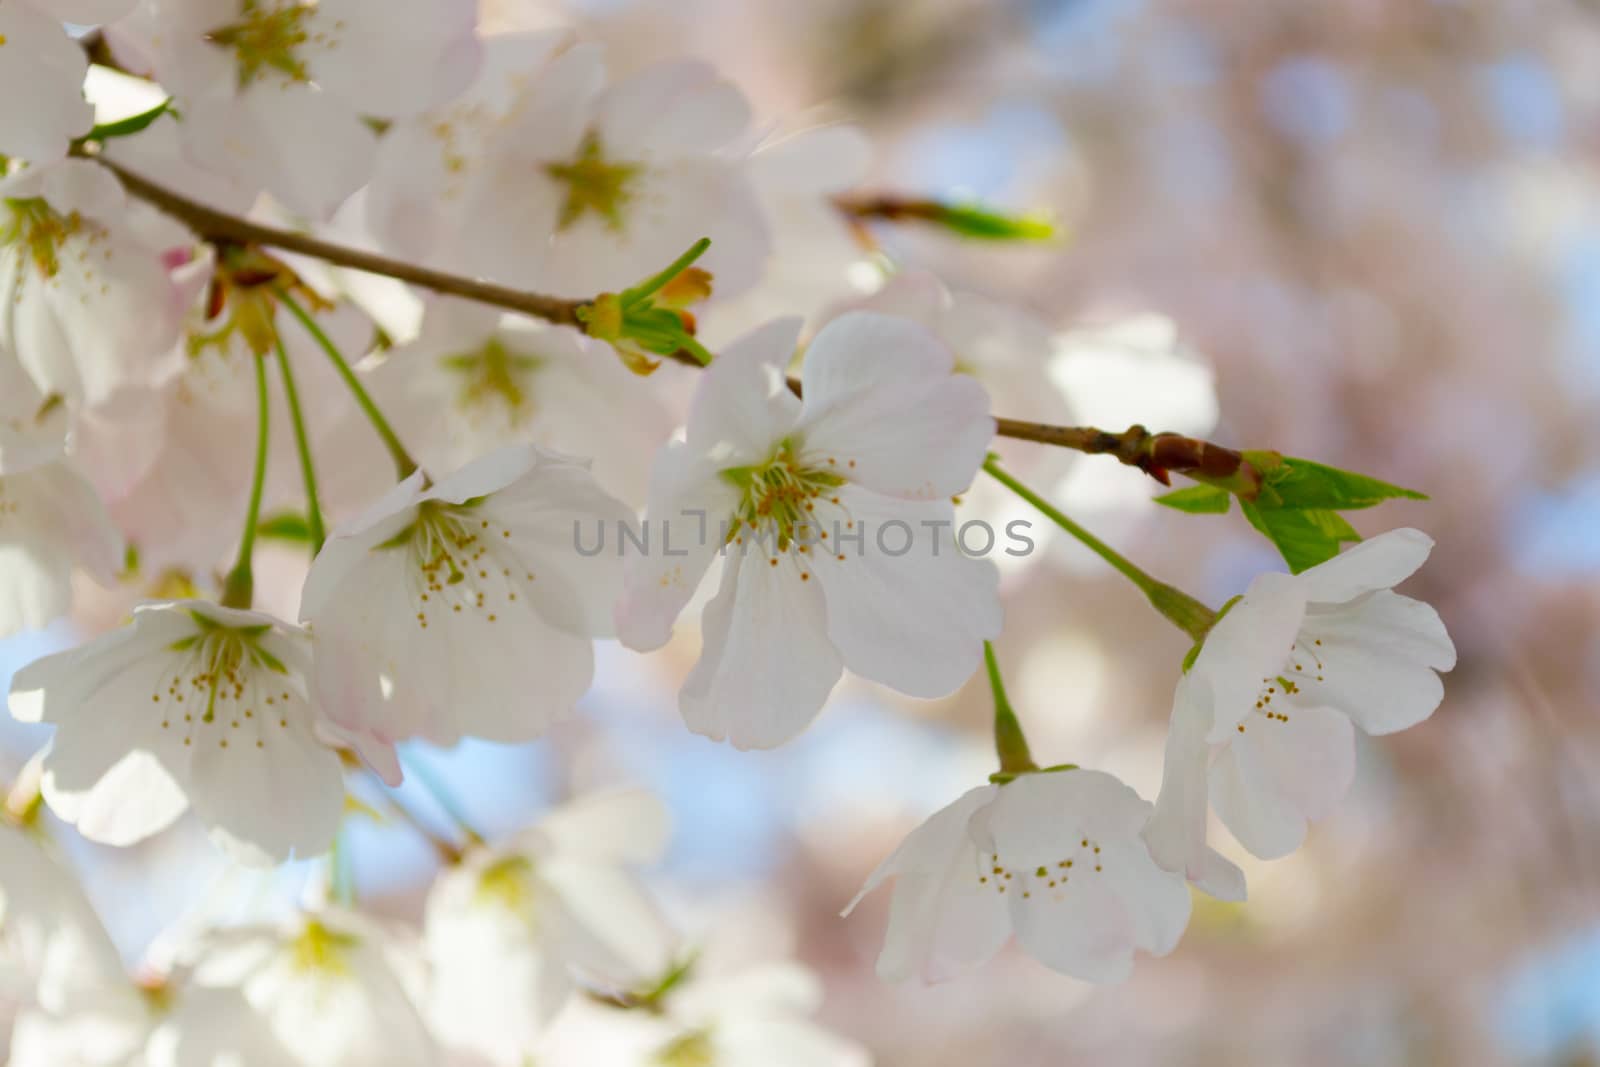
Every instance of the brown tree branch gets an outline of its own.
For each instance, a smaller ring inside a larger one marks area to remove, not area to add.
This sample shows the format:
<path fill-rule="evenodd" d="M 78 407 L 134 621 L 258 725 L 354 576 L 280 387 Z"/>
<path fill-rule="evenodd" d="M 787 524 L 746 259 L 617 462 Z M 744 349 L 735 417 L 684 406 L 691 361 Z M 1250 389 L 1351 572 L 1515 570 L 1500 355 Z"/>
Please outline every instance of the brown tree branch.
<path fill-rule="evenodd" d="M 556 298 L 434 270 L 316 238 L 294 231 L 262 225 L 209 207 L 148 180 L 100 156 L 100 161 L 113 170 L 131 194 L 186 224 L 201 237 L 214 242 L 265 246 L 404 281 L 434 291 L 532 316 L 557 325 L 583 328 L 577 312 L 589 302 Z M 1249 500 L 1260 490 L 1260 475 L 1239 452 L 1203 440 L 1170 433 L 1151 433 L 1139 425 L 1117 434 L 1091 427 L 1055 425 L 997 417 L 997 435 L 1112 457 L 1168 485 L 1170 472 L 1226 487 Z M 690 353 L 681 350 L 670 357 L 698 369 L 702 364 Z M 801 382 L 790 378 L 790 386 L 798 396 Z"/>

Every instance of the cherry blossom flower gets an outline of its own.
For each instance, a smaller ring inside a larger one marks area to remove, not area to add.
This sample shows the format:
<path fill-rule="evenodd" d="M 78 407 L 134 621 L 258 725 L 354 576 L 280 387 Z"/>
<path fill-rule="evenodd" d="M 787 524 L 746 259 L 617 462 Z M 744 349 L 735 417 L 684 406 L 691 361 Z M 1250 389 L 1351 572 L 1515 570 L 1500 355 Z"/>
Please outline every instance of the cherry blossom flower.
<path fill-rule="evenodd" d="M 187 240 L 152 214 L 130 206 L 119 183 L 109 171 L 93 162 L 76 159 L 22 170 L 0 182 L 0 360 L 15 359 L 43 394 L 60 396 L 73 404 L 95 405 L 107 399 L 119 387 L 144 383 L 155 375 L 157 363 L 176 343 L 190 295 L 172 280 L 169 253 Z"/>
<path fill-rule="evenodd" d="M 798 320 L 777 321 L 730 346 L 700 380 L 684 438 L 657 456 L 647 513 L 658 537 L 656 551 L 629 555 L 626 592 L 618 610 L 619 635 L 629 647 L 646 651 L 661 646 L 714 558 L 725 555 L 721 589 L 705 610 L 703 654 L 679 696 L 690 729 L 744 748 L 777 746 L 801 731 L 818 712 L 845 667 L 916 697 L 940 697 L 959 687 L 977 666 L 984 640 L 997 634 L 1001 621 L 994 564 L 964 555 L 954 543 L 950 497 L 969 485 L 994 431 L 986 394 L 971 378 L 952 375 L 952 354 L 921 327 L 897 318 L 860 311 L 837 320 L 820 332 L 805 355 L 803 405 L 789 390 L 782 374 L 796 346 Z"/>
<path fill-rule="evenodd" d="M 583 463 L 531 445 L 513 446 L 486 455 L 430 486 L 420 472 L 393 488 L 363 515 L 336 529 L 313 565 L 302 595 L 302 617 L 316 635 L 313 690 L 347 738 L 392 785 L 401 779 L 393 742 L 414 736 L 447 746 L 468 735 L 506 742 L 530 740 L 570 711 L 593 679 L 593 638 L 610 633 L 609 611 L 621 584 L 620 562 L 614 554 L 580 555 L 575 538 L 581 524 L 630 522 L 633 513 L 599 487 Z"/>
<path fill-rule="evenodd" d="M 778 1063 L 800 1067 L 868 1067 L 872 1059 L 865 1049 L 812 1021 L 822 1002 L 822 985 L 813 973 L 794 963 L 775 963 L 712 978 L 692 980 L 668 999 L 666 1020 L 675 1031 L 654 1048 L 655 1061 L 664 1065 L 711 1063 L 721 1067 L 758 1067 Z"/>
<path fill-rule="evenodd" d="M 205 989 L 238 991 L 264 1025 L 278 1052 L 265 1063 L 320 1067 L 430 1067 L 440 1062 L 439 1052 L 408 993 L 402 974 L 408 949 L 386 928 L 352 912 L 330 910 L 297 915 L 282 925 L 255 924 L 214 931 L 194 951 L 192 984 Z"/>
<path fill-rule="evenodd" d="M 1428 718 L 1443 698 L 1440 672 L 1455 665 L 1455 649 L 1434 608 L 1391 590 L 1423 564 L 1434 542 L 1419 530 L 1399 529 L 1374 537 L 1298 575 L 1262 574 L 1214 626 L 1176 693 L 1161 793 L 1148 835 L 1156 860 L 1207 887 L 1209 864 L 1204 847 L 1207 801 L 1246 850 L 1265 860 L 1285 855 L 1303 843 L 1308 821 L 1327 815 L 1345 794 L 1355 771 L 1354 729 L 1378 736 L 1406 729 Z"/>
<path fill-rule="evenodd" d="M 416 115 L 449 99 L 471 83 L 481 55 L 475 32 L 476 5 L 468 0 L 421 0 L 407 5 L 405 19 L 395 19 L 392 5 L 382 0 L 327 0 L 314 4 L 290 0 L 143 0 L 135 14 L 107 29 L 108 40 L 126 67 L 151 73 L 176 99 L 184 119 L 179 128 L 194 161 L 218 173 L 270 192 L 294 211 L 324 220 L 370 176 L 378 138 L 365 119 Z"/>
<path fill-rule="evenodd" d="M 1182 878 L 1157 867 L 1140 835 L 1152 806 L 1108 773 L 1077 769 L 1025 774 L 1005 785 L 975 788 L 929 818 L 872 874 L 847 912 L 887 879 L 895 879 L 885 944 L 877 964 L 879 976 L 894 982 L 917 976 L 928 982 L 944 981 L 984 964 L 1014 936 L 1027 953 L 1056 971 L 1095 982 L 1119 982 L 1131 972 L 1135 949 L 1162 956 L 1174 948 L 1188 922 L 1191 899 Z"/>
<path fill-rule="evenodd" d="M 475 80 L 462 94 L 442 106 L 396 122 L 381 140 L 372 182 L 365 197 L 365 222 L 378 243 L 389 253 L 425 261 L 446 269 L 471 269 L 471 247 L 462 242 L 461 225 L 471 186 L 496 140 L 511 135 L 511 126 L 525 92 L 555 55 L 574 44 L 571 30 L 554 29 L 536 32 L 495 34 L 483 40 L 483 60 Z"/>
<path fill-rule="evenodd" d="M 672 420 L 650 389 L 641 388 L 610 351 L 567 329 L 546 327 L 466 301 L 440 300 L 429 303 L 418 340 L 391 350 L 370 378 L 369 388 L 424 466 L 453 469 L 496 448 L 519 442 L 531 442 L 569 454 L 591 457 L 597 480 L 629 502 L 643 503 L 648 473 L 647 457 L 671 436 Z"/>
<path fill-rule="evenodd" d="M 669 969 L 675 940 L 628 867 L 656 862 L 667 843 L 667 816 L 657 798 L 640 790 L 619 790 L 583 797 L 547 815 L 504 848 L 480 849 L 440 876 L 427 900 L 425 940 L 432 972 L 429 1018 L 443 1043 L 478 1052 L 496 1062 L 519 1063 L 537 1050 L 542 1034 L 582 981 L 603 990 L 635 991 Z"/>
<path fill-rule="evenodd" d="M 71 604 L 71 574 L 79 566 L 104 585 L 112 585 L 123 560 L 122 539 L 91 484 L 66 456 L 62 413 L 58 410 L 41 424 L 31 417 L 0 419 L 0 637 L 43 626 L 66 613 Z M 0 395 L 38 398 L 14 364 L 9 369 L 0 361 Z"/>
<path fill-rule="evenodd" d="M 139 605 L 129 625 L 72 650 L 42 658 L 19 671 L 13 679 L 9 707 L 20 722 L 50 722 L 58 727 L 44 765 L 43 793 L 52 810 L 89 839 L 112 845 L 129 845 L 163 830 L 191 805 L 219 846 L 239 861 L 259 866 L 326 850 L 343 812 L 342 773 L 337 755 L 317 739 L 317 714 L 304 693 L 310 654 L 304 634 L 269 616 L 191 600 Z"/>
<path fill-rule="evenodd" d="M 530 80 L 490 141 L 486 156 L 472 165 L 463 200 L 460 240 L 476 271 L 559 296 L 579 298 L 627 287 L 654 265 L 669 263 L 700 238 L 711 238 L 711 249 L 697 265 L 715 274 L 719 291 L 729 294 L 755 280 L 769 243 L 739 147 L 750 117 L 743 94 L 701 63 L 673 63 L 654 66 L 608 86 L 601 51 L 593 45 L 577 45 L 556 56 Z"/>

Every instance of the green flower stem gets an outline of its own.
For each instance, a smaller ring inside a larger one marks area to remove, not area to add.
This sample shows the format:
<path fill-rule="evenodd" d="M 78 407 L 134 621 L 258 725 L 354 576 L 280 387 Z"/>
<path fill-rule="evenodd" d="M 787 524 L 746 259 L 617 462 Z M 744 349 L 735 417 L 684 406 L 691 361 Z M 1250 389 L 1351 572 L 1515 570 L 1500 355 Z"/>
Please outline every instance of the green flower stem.
<path fill-rule="evenodd" d="M 674 262 L 655 275 L 636 286 L 626 290 L 621 294 L 626 308 L 633 308 L 643 303 L 690 266 L 710 247 L 711 242 L 709 238 L 701 238 Z"/>
<path fill-rule="evenodd" d="M 236 563 L 226 577 L 220 601 L 224 607 L 249 609 L 253 601 L 253 578 L 252 561 L 265 479 L 269 440 L 269 402 L 265 365 L 262 357 L 252 357 L 254 361 L 258 402 L 258 427 L 256 455 L 245 522 Z"/>
<path fill-rule="evenodd" d="M 307 526 L 311 540 L 313 558 L 319 552 L 326 539 L 325 525 L 321 511 L 313 458 L 291 365 L 280 337 L 276 342 L 276 353 L 295 440 L 306 498 Z"/>
<path fill-rule="evenodd" d="M 1178 589 L 1152 577 L 1086 529 L 1068 517 L 999 466 L 997 458 L 992 455 L 984 462 L 984 470 L 1094 552 L 1139 588 L 1158 611 L 1196 641 L 1202 641 L 1216 618 L 1216 614 L 1202 603 Z"/>
<path fill-rule="evenodd" d="M 404 763 L 406 771 L 423 785 L 438 807 L 456 824 L 469 845 L 483 844 L 485 838 L 473 828 L 453 794 L 444 784 L 431 767 L 414 755 Z"/>
<path fill-rule="evenodd" d="M 994 743 L 999 762 L 1001 775 L 1012 776 L 1038 770 L 1021 725 L 1007 697 L 996 654 L 992 642 L 984 641 L 985 662 L 994 701 Z"/>
<path fill-rule="evenodd" d="M 352 865 L 348 851 L 347 829 L 342 827 L 334 838 L 328 856 L 331 895 L 336 903 L 345 907 L 352 907 L 355 902 L 355 895 Z"/>
<path fill-rule="evenodd" d="M 408 477 L 418 469 L 418 465 L 406 451 L 396 434 L 337 347 L 317 323 L 299 304 L 287 290 L 280 289 L 277 294 L 284 305 L 302 325 L 327 355 L 389 452 L 401 480 Z"/>

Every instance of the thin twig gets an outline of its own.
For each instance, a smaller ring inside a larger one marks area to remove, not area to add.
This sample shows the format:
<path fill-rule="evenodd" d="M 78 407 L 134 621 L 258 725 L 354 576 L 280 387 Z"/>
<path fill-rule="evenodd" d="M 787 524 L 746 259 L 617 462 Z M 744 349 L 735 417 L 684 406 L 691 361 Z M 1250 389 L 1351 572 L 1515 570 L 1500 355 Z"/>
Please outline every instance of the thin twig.
<path fill-rule="evenodd" d="M 533 316 L 556 325 L 583 328 L 577 313 L 588 301 L 561 299 L 442 272 L 315 238 L 298 232 L 262 225 L 209 207 L 148 180 L 99 155 L 99 160 L 114 171 L 131 194 L 183 222 L 206 240 L 228 243 L 268 246 L 411 283 L 430 290 Z M 1175 434 L 1152 434 L 1140 425 L 1115 434 L 1092 427 L 1056 425 L 997 417 L 997 436 L 1110 456 L 1165 483 L 1172 472 L 1214 481 L 1224 480 L 1244 499 L 1252 498 L 1261 480 L 1241 453 L 1206 441 Z M 668 357 L 698 369 L 703 363 L 688 351 L 678 351 Z M 798 396 L 801 382 L 790 378 L 789 385 Z"/>

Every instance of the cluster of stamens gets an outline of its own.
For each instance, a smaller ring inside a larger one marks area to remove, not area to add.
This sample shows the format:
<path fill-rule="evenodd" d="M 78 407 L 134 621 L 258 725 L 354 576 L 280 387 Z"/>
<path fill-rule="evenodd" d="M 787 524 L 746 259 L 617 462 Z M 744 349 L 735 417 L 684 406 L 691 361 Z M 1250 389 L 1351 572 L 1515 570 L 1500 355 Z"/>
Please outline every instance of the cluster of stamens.
<path fill-rule="evenodd" d="M 171 645 L 169 650 L 183 654 L 172 670 L 159 680 L 150 701 L 160 709 L 162 730 L 181 730 L 185 747 L 192 746 L 199 731 L 216 727 L 218 748 L 230 748 L 230 738 L 263 749 L 267 729 L 288 729 L 291 703 L 297 699 L 282 677 L 288 672 L 282 663 L 260 646 L 259 639 L 267 630 L 265 626 L 239 628 L 223 626 L 199 614 L 193 615 L 200 631 Z"/>
<path fill-rule="evenodd" d="M 978 877 L 979 885 L 991 887 L 1003 896 L 1010 889 L 1016 891 L 1024 899 L 1032 899 L 1036 893 L 1048 893 L 1055 902 L 1064 902 L 1066 889 L 1073 875 L 1083 876 L 1103 873 L 1100 844 L 1096 841 L 1083 836 L 1073 854 L 1056 860 L 1053 865 L 1039 865 L 1030 871 L 1016 871 L 1009 869 L 994 855 L 981 855 Z"/>
<path fill-rule="evenodd" d="M 233 50 L 236 58 L 238 86 L 241 90 L 248 87 L 268 71 L 274 71 L 295 82 L 306 82 L 311 79 L 300 50 L 309 43 L 332 48 L 335 43 L 325 32 L 308 30 L 304 23 L 314 9 L 297 1 L 273 3 L 256 0 L 243 0 L 239 20 L 210 30 L 204 38 L 215 45 Z M 336 21 L 335 28 L 342 28 L 342 23 Z"/>
<path fill-rule="evenodd" d="M 1283 698 L 1300 695 L 1304 685 L 1322 683 L 1325 679 L 1323 662 L 1317 650 L 1322 644 L 1321 639 L 1314 639 L 1312 644 L 1303 648 L 1298 641 L 1292 646 L 1281 675 L 1263 679 L 1263 687 L 1256 700 L 1252 711 L 1269 722 L 1288 723 L 1291 715 L 1282 710 Z M 1247 732 L 1246 723 L 1239 723 L 1236 728 L 1239 733 Z M 1278 705 L 1274 707 L 1274 698 L 1278 698 Z"/>
<path fill-rule="evenodd" d="M 524 583 L 535 581 L 535 574 L 525 568 L 508 547 L 512 531 L 479 514 L 471 505 L 454 505 L 429 500 L 420 505 L 416 521 L 386 547 L 404 547 L 411 555 L 417 588 L 413 589 L 418 627 L 427 629 L 432 618 L 476 613 L 492 624 L 499 621 L 500 613 L 519 601 Z"/>
<path fill-rule="evenodd" d="M 565 231 L 591 211 L 612 231 L 621 231 L 624 226 L 623 210 L 635 196 L 637 183 L 644 170 L 642 164 L 607 160 L 597 132 L 590 131 L 581 142 L 577 156 L 570 162 L 545 164 L 544 175 L 565 186 L 565 195 L 558 218 L 558 228 Z"/>
<path fill-rule="evenodd" d="M 742 491 L 728 535 L 728 542 L 743 547 L 747 537 L 781 555 L 793 546 L 802 557 L 810 557 L 813 546 L 828 552 L 829 535 L 818 505 L 845 529 L 854 529 L 854 522 L 843 509 L 838 491 L 849 480 L 838 471 L 838 459 L 830 458 L 826 467 L 808 467 L 801 461 L 792 442 L 782 441 L 772 459 L 763 465 L 723 470 L 722 477 Z M 809 580 L 810 573 L 802 570 L 802 580 Z M 775 557 L 768 560 L 771 567 L 779 564 Z M 843 553 L 835 553 L 839 562 L 846 558 Z"/>
<path fill-rule="evenodd" d="M 459 375 L 461 382 L 457 396 L 457 404 L 465 412 L 474 413 L 497 404 L 503 405 L 508 423 L 513 426 L 519 425 L 531 417 L 533 404 L 526 388 L 542 360 L 536 356 L 510 351 L 498 337 L 493 337 L 476 350 L 443 357 L 440 362 L 443 367 Z"/>

